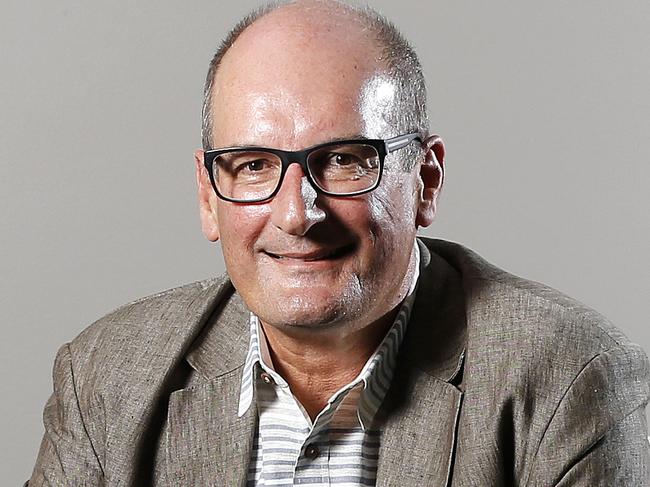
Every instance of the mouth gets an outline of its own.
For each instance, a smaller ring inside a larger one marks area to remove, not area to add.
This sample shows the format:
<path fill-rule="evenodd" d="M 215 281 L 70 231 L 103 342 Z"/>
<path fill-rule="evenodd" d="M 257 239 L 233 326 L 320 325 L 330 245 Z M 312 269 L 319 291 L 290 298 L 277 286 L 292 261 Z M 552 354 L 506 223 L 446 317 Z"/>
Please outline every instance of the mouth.
<path fill-rule="evenodd" d="M 277 252 L 264 251 L 262 252 L 275 260 L 282 261 L 296 261 L 307 262 L 330 261 L 345 257 L 353 251 L 355 245 L 348 245 L 332 249 L 322 249 L 306 252 Z"/>

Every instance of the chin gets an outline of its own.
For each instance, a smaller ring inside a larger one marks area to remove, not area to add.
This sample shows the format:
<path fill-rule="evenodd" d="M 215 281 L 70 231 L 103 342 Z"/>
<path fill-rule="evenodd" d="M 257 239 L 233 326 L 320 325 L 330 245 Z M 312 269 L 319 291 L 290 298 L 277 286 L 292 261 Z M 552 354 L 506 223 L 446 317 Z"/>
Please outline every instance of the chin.
<path fill-rule="evenodd" d="M 275 327 L 296 330 L 300 329 L 309 330 L 322 330 L 335 328 L 351 321 L 356 321 L 363 308 L 362 303 L 357 300 L 346 299 L 346 295 L 334 297 L 330 296 L 326 297 L 317 293 L 309 295 L 298 295 L 294 294 L 288 297 L 276 300 L 272 308 L 265 306 L 257 315 L 266 323 Z"/>

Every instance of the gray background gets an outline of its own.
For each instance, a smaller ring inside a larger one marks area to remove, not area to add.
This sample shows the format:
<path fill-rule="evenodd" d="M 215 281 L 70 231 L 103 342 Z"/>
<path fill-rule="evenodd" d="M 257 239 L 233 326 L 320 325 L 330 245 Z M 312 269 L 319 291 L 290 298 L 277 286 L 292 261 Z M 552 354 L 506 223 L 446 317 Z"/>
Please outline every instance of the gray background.
<path fill-rule="evenodd" d="M 201 238 L 196 211 L 192 150 L 198 146 L 202 82 L 211 53 L 226 29 L 255 2 L 132 2 L 2 1 L 0 15 L 0 283 L 2 399 L 0 403 L 0 475 L 3 485 L 17 485 L 29 475 L 42 434 L 41 410 L 51 390 L 51 366 L 56 349 L 105 312 L 137 297 L 219 273 L 224 268 L 218 247 Z M 647 1 L 501 2 L 382 1 L 371 2 L 399 24 L 420 52 L 430 86 L 433 126 L 447 141 L 447 180 L 437 221 L 425 234 L 463 242 L 496 264 L 518 274 L 550 284 L 600 310 L 649 351 L 650 335 L 647 329 L 649 282 L 648 236 L 650 134 L 650 5 Z"/>

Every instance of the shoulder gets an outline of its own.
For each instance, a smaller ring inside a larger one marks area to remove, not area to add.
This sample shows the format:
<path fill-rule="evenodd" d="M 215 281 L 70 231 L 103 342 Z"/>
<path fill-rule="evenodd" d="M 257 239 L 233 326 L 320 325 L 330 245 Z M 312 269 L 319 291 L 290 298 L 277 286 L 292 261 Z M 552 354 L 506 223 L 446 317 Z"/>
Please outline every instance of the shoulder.
<path fill-rule="evenodd" d="M 75 351 L 78 356 L 84 353 L 90 354 L 100 349 L 105 350 L 110 353 L 125 348 L 147 348 L 151 343 L 152 336 L 170 332 L 172 328 L 178 326 L 178 318 L 182 318 L 190 311 L 192 303 L 207 290 L 214 288 L 225 282 L 223 278 L 215 278 L 188 284 L 134 300 L 115 309 L 100 318 L 85 329 L 69 344 L 71 349 Z"/>
<path fill-rule="evenodd" d="M 453 268 L 461 283 L 467 331 L 465 361 L 462 380 L 464 420 L 463 432 L 467 448 L 485 452 L 486 444 L 496 442 L 501 450 L 514 452 L 515 470 L 518 475 L 543 478 L 567 469 L 600 441 L 619 431 L 625 431 L 626 441 L 635 441 L 647 450 L 644 409 L 650 396 L 650 363 L 643 349 L 632 342 L 603 315 L 574 299 L 546 285 L 516 276 L 501 269 L 461 245 L 438 240 L 425 240 L 427 248 Z M 631 430 L 623 428 L 632 417 L 639 424 Z M 555 485 L 557 479 L 544 485 Z"/>
<path fill-rule="evenodd" d="M 643 410 L 650 396 L 650 363 L 643 349 L 632 342 L 603 315 L 574 299 L 546 285 L 513 275 L 489 263 L 472 251 L 454 243 L 430 240 L 425 242 L 430 251 L 441 257 L 455 269 L 462 284 L 467 332 L 465 362 L 462 385 L 465 394 L 464 407 L 469 423 L 477 426 L 477 445 L 481 444 L 478 436 L 489 436 L 490 430 L 510 425 L 518 431 L 504 448 L 513 448 L 522 458 L 535 459 L 542 466 L 560 450 L 566 452 L 565 459 L 578 457 L 611 431 L 615 430 L 632 414 L 644 418 Z M 645 438 L 642 428 L 633 434 Z"/>
<path fill-rule="evenodd" d="M 465 318 L 467 329 L 464 382 L 471 396 L 475 393 L 479 402 L 490 396 L 499 403 L 499 399 L 528 407 L 534 404 L 536 413 L 549 417 L 559 409 L 559 404 L 570 396 L 571 391 L 597 391 L 598 398 L 611 403 L 612 398 L 618 398 L 623 409 L 629 411 L 645 402 L 650 392 L 650 366 L 647 355 L 641 347 L 633 343 L 603 315 L 574 299 L 546 285 L 513 275 L 491 264 L 472 251 L 458 244 L 437 240 L 425 240 L 428 250 L 444 259 L 458 274 L 462 283 Z"/>
<path fill-rule="evenodd" d="M 483 350 L 488 352 L 493 349 L 500 352 L 506 349 L 527 350 L 531 353 L 568 353 L 568 357 L 589 356 L 617 347 L 635 348 L 624 334 L 600 313 L 563 293 L 544 284 L 514 275 L 488 262 L 477 254 L 461 245 L 446 241 L 426 239 L 425 243 L 432 252 L 440 256 L 454 268 L 460 276 L 464 293 L 468 330 L 471 339 L 476 340 Z"/>
<path fill-rule="evenodd" d="M 166 370 L 184 351 L 199 331 L 205 317 L 218 303 L 223 295 L 231 290 L 230 280 L 223 276 L 178 287 L 130 302 L 112 311 L 94 322 L 69 343 L 61 348 L 59 355 L 65 354 L 75 378 L 75 386 L 79 389 L 90 388 L 94 390 L 116 386 L 130 380 L 147 380 L 165 374 Z"/>

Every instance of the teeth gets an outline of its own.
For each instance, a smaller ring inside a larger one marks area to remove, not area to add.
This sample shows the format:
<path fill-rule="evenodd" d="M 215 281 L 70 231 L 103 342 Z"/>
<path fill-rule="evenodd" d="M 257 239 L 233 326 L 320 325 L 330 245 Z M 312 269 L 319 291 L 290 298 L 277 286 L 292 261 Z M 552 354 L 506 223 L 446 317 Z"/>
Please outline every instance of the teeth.
<path fill-rule="evenodd" d="M 320 256 L 305 258 L 301 260 L 309 262 L 326 259 L 339 255 L 342 252 L 335 250 Z M 276 254 L 270 252 L 266 252 L 269 256 L 273 258 L 278 260 L 282 260 L 286 258 L 286 257 Z"/>

